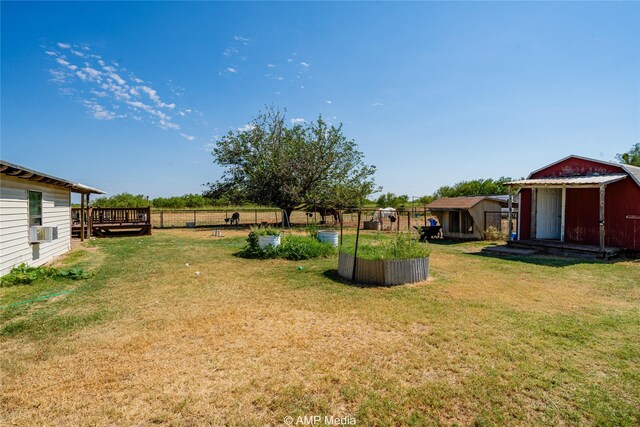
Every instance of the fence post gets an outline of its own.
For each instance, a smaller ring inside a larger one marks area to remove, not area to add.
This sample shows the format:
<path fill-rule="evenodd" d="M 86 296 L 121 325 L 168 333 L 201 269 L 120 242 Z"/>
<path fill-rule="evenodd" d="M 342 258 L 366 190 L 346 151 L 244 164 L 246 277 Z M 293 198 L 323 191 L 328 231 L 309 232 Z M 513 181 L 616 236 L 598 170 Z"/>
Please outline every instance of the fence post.
<path fill-rule="evenodd" d="M 427 210 L 425 206 L 424 211 L 424 225 L 426 228 L 427 224 Z"/>
<path fill-rule="evenodd" d="M 160 228 L 164 228 L 164 212 L 162 209 L 160 212 Z"/>
<path fill-rule="evenodd" d="M 255 223 L 257 226 L 258 222 L 258 213 L 257 209 L 258 208 L 254 209 Z"/>
<path fill-rule="evenodd" d="M 193 215 L 194 229 L 197 225 L 196 220 L 197 219 L 196 216 L 197 211 L 194 208 Z"/>

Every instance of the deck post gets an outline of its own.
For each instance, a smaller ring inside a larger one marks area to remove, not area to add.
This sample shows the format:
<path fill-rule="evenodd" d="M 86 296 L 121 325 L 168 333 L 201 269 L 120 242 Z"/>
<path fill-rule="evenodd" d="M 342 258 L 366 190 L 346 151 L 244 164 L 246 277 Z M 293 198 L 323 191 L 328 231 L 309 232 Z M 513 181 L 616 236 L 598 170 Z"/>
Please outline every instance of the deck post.
<path fill-rule="evenodd" d="M 85 234 L 85 195 L 81 193 L 81 199 L 80 220 L 80 240 L 84 242 Z"/>
<path fill-rule="evenodd" d="M 604 255 L 605 247 L 605 193 L 606 185 L 601 185 L 599 191 L 599 247 L 601 255 Z"/>
<path fill-rule="evenodd" d="M 565 241 L 565 234 L 566 212 L 566 190 L 567 190 L 566 186 L 562 186 L 561 205 L 561 232 L 560 241 L 563 242 Z"/>
<path fill-rule="evenodd" d="M 512 188 L 510 185 L 508 188 L 508 241 L 512 241 L 512 233 L 513 229 L 512 218 L 513 213 L 512 192 Z"/>

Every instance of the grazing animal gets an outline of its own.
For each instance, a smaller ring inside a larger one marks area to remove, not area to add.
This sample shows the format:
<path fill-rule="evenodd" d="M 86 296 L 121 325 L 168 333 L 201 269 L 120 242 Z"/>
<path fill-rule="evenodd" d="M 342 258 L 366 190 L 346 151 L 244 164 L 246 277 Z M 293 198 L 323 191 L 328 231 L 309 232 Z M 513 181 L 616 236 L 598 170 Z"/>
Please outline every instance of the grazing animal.
<path fill-rule="evenodd" d="M 240 215 L 238 212 L 234 212 L 231 217 L 230 223 L 232 224 L 230 225 L 238 225 L 239 223 Z"/>
<path fill-rule="evenodd" d="M 315 211 L 319 213 L 321 217 L 321 221 L 320 224 L 326 224 L 326 216 L 333 216 L 333 225 L 339 224 L 340 218 L 340 214 L 338 210 L 334 208 L 316 208 Z M 313 217 L 313 210 L 307 212 L 307 216 Z"/>

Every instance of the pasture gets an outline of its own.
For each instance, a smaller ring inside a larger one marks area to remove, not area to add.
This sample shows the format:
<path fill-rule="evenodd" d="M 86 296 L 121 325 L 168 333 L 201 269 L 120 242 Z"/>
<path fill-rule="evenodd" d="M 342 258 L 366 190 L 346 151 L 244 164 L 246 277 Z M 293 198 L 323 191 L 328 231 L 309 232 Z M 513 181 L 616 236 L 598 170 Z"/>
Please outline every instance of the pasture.
<path fill-rule="evenodd" d="M 304 261 L 242 259 L 234 255 L 243 247 L 246 231 L 226 232 L 224 238 L 213 238 L 209 229 L 154 230 L 154 236 L 93 240 L 75 249 L 60 262 L 66 266 L 81 266 L 93 274 L 88 280 L 74 282 L 47 280 L 26 286 L 0 288 L 0 366 L 2 390 L 0 415 L 4 425 L 283 425 L 285 417 L 314 416 L 354 417 L 358 425 L 576 425 L 640 425 L 640 263 L 636 261 L 601 262 L 546 257 L 501 259 L 478 254 L 485 243 L 432 243 L 430 281 L 391 288 L 355 286 L 336 277 L 337 257 Z M 28 304 L 12 304 L 73 288 L 73 292 Z"/>

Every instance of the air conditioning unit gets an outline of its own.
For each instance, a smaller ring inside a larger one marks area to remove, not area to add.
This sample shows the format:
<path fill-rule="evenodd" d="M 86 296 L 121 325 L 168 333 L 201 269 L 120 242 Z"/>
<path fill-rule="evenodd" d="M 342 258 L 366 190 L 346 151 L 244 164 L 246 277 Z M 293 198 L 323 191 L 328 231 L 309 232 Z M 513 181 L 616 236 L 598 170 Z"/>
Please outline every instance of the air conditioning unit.
<path fill-rule="evenodd" d="M 29 239 L 31 243 L 51 242 L 52 241 L 58 239 L 58 227 L 46 226 L 31 226 L 29 230 L 30 232 Z"/>

